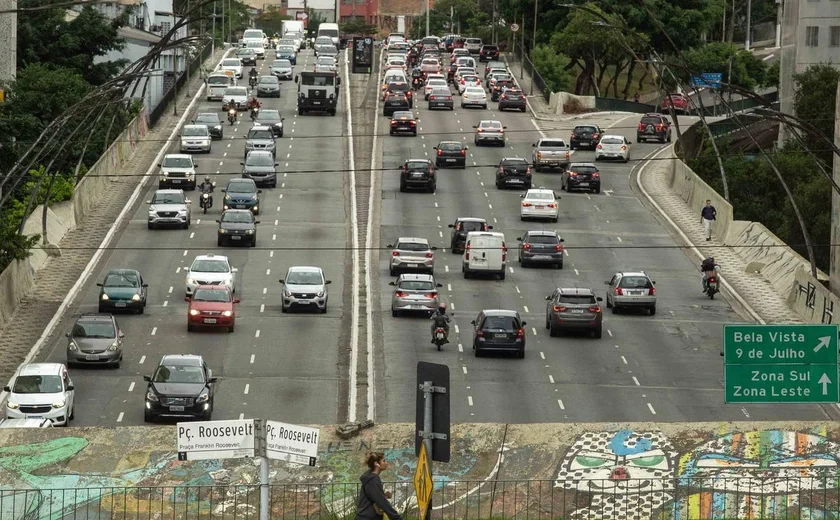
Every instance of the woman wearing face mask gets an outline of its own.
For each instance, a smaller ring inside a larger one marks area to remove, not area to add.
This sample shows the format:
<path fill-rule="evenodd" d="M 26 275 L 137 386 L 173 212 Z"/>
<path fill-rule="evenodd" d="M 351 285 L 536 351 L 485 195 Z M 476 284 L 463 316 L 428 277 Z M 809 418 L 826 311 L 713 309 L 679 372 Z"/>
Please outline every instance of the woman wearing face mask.
<path fill-rule="evenodd" d="M 385 491 L 379 473 L 388 469 L 389 464 L 385 459 L 383 453 L 369 453 L 366 463 L 369 469 L 360 476 L 361 487 L 357 503 L 356 520 L 383 520 L 383 512 L 391 520 L 402 520 L 401 516 L 390 503 L 391 493 Z"/>

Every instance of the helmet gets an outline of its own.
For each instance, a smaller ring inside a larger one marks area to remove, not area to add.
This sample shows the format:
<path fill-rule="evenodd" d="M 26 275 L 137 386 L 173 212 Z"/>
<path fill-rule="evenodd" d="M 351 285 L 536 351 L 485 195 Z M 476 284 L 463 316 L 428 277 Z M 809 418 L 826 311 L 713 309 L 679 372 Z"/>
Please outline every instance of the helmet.
<path fill-rule="evenodd" d="M 207 177 L 206 175 L 204 179 L 206 183 L 211 183 L 211 179 L 209 175 Z"/>
<path fill-rule="evenodd" d="M 438 307 L 438 311 L 442 313 L 445 313 L 447 309 L 447 305 L 445 302 L 441 302 Z"/>
<path fill-rule="evenodd" d="M 706 262 L 711 263 L 715 263 L 715 261 L 714 257 L 708 257 L 706 260 Z"/>

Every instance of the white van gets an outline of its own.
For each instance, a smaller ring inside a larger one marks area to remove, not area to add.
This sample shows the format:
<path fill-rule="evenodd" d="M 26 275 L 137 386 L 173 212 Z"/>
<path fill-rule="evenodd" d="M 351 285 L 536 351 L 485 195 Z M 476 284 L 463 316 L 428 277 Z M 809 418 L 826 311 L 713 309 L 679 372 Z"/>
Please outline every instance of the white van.
<path fill-rule="evenodd" d="M 507 248 L 504 234 L 500 232 L 480 231 L 467 233 L 465 248 L 462 259 L 462 269 L 465 280 L 475 274 L 487 274 L 498 275 L 500 280 L 504 280 L 506 272 Z"/>
<path fill-rule="evenodd" d="M 334 23 L 321 23 L 318 28 L 317 37 L 326 36 L 330 37 L 334 45 L 338 49 L 340 45 L 339 32 L 339 28 L 338 24 Z"/>
<path fill-rule="evenodd" d="M 248 29 L 244 31 L 240 44 L 241 47 L 246 47 L 249 42 L 260 42 L 264 48 L 267 48 L 269 44 L 269 40 L 267 36 L 262 29 Z"/>
<path fill-rule="evenodd" d="M 235 75 L 230 75 L 221 72 L 215 73 L 207 77 L 207 101 L 218 100 L 222 100 L 226 89 L 230 87 L 236 86 L 236 80 Z"/>

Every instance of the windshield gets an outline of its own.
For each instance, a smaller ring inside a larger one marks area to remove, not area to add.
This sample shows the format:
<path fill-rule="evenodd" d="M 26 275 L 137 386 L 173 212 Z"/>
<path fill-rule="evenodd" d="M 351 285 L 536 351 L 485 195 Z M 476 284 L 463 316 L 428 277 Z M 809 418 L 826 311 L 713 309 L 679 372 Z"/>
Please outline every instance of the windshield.
<path fill-rule="evenodd" d="M 390 83 L 388 89 L 392 92 L 400 91 L 402 92 L 406 92 L 410 89 L 409 88 L 408 84 L 401 82 L 397 83 Z"/>
<path fill-rule="evenodd" d="M 281 45 L 288 46 L 294 46 L 295 41 L 289 38 L 285 38 L 281 40 L 280 40 L 279 44 Z"/>
<path fill-rule="evenodd" d="M 316 59 L 319 64 L 334 65 L 334 59 L 328 56 L 320 56 Z"/>
<path fill-rule="evenodd" d="M 193 166 L 191 157 L 166 157 L 163 161 L 162 166 L 165 168 L 192 168 Z"/>
<path fill-rule="evenodd" d="M 433 87 L 436 86 L 444 87 L 447 86 L 447 82 L 445 80 L 439 79 L 435 79 L 428 82 L 428 85 Z"/>
<path fill-rule="evenodd" d="M 595 127 L 587 126 L 579 126 L 581 127 L 576 127 L 574 131 L 577 133 L 593 133 L 597 131 Z"/>
<path fill-rule="evenodd" d="M 482 325 L 482 330 L 510 330 L 518 328 L 515 318 L 508 316 L 487 316 Z"/>
<path fill-rule="evenodd" d="M 225 59 L 222 63 L 223 67 L 241 67 L 241 63 L 240 60 L 236 59 Z"/>
<path fill-rule="evenodd" d="M 196 123 L 206 123 L 217 124 L 220 122 L 218 116 L 215 114 L 202 114 L 197 116 Z"/>
<path fill-rule="evenodd" d="M 582 305 L 589 305 L 597 303 L 593 295 L 561 295 L 558 299 L 559 303 L 575 304 Z"/>
<path fill-rule="evenodd" d="M 256 193 L 256 187 L 254 183 L 236 182 L 231 182 L 228 186 L 226 191 L 229 193 Z"/>
<path fill-rule="evenodd" d="M 247 90 L 243 87 L 234 87 L 228 88 L 225 92 L 225 96 L 232 96 L 247 97 Z"/>
<path fill-rule="evenodd" d="M 476 75 L 462 75 L 462 79 L 466 82 L 475 82 L 480 81 L 479 77 Z"/>
<path fill-rule="evenodd" d="M 250 56 L 254 55 L 254 51 L 252 49 L 246 48 L 244 49 L 240 49 L 237 53 L 238 56 Z"/>
<path fill-rule="evenodd" d="M 276 77 L 272 76 L 262 76 L 259 81 L 262 84 L 274 84 L 278 83 L 278 79 Z"/>
<path fill-rule="evenodd" d="M 287 284 L 302 285 L 323 285 L 323 280 L 319 272 L 309 272 L 297 271 L 295 272 L 290 272 L 285 280 Z"/>
<path fill-rule="evenodd" d="M 170 365 L 160 365 L 152 378 L 153 382 L 170 383 L 205 383 L 203 369 L 198 366 Z"/>
<path fill-rule="evenodd" d="M 598 171 L 596 167 L 590 166 L 577 166 L 569 169 L 577 173 L 582 173 L 589 174 L 594 173 Z"/>
<path fill-rule="evenodd" d="M 407 163 L 407 169 L 412 170 L 425 170 L 429 169 L 430 165 L 426 162 L 415 161 L 411 161 Z"/>
<path fill-rule="evenodd" d="M 257 38 L 262 39 L 263 37 L 263 31 L 261 30 L 246 30 L 243 34 L 243 39 L 248 39 Z"/>
<path fill-rule="evenodd" d="M 74 326 L 72 336 L 75 338 L 99 338 L 112 339 L 116 337 L 115 329 L 112 323 L 99 321 L 91 322 L 85 322 L 79 321 Z"/>
<path fill-rule="evenodd" d="M 476 43 L 480 44 L 481 43 L 481 39 L 475 38 L 467 38 L 466 41 L 466 43 L 474 44 Z"/>
<path fill-rule="evenodd" d="M 247 139 L 253 139 L 266 140 L 273 139 L 273 134 L 271 130 L 262 130 L 260 129 L 256 130 L 250 130 L 247 136 Z"/>
<path fill-rule="evenodd" d="M 334 85 L 335 75 L 324 75 L 316 76 L 305 74 L 301 74 L 301 84 L 309 86 L 330 86 Z"/>
<path fill-rule="evenodd" d="M 406 251 L 424 252 L 429 250 L 429 246 L 427 244 L 415 242 L 401 242 L 397 244 L 396 249 Z"/>
<path fill-rule="evenodd" d="M 218 302 L 230 302 L 229 291 L 217 289 L 197 289 L 192 298 L 193 301 Z"/>
<path fill-rule="evenodd" d="M 102 284 L 106 287 L 139 287 L 139 281 L 136 275 L 129 273 L 116 273 L 107 275 L 104 283 Z"/>
<path fill-rule="evenodd" d="M 210 76 L 207 80 L 209 85 L 229 85 L 231 82 L 231 78 L 226 75 L 222 75 L 218 76 Z"/>
<path fill-rule="evenodd" d="M 333 29 L 321 28 L 323 29 L 319 29 L 319 37 L 323 36 L 327 36 L 331 38 L 338 38 L 339 36 L 339 32 L 337 29 Z"/>
<path fill-rule="evenodd" d="M 440 150 L 449 151 L 460 151 L 464 145 L 458 142 L 441 142 L 438 147 Z"/>
<path fill-rule="evenodd" d="M 546 200 L 550 201 L 554 200 L 554 198 L 551 194 L 545 193 L 531 193 L 533 194 L 528 194 L 526 197 L 527 200 Z"/>
<path fill-rule="evenodd" d="M 604 138 L 601 140 L 601 144 L 611 144 L 618 145 L 623 144 L 623 140 L 618 138 Z"/>
<path fill-rule="evenodd" d="M 247 48 L 251 49 L 255 49 L 257 48 L 262 49 L 264 48 L 262 42 L 247 42 Z"/>
<path fill-rule="evenodd" d="M 230 271 L 226 262 L 217 260 L 196 260 L 190 268 L 190 272 L 219 273 L 226 273 Z"/>
<path fill-rule="evenodd" d="M 485 94 L 483 88 L 479 87 L 469 87 L 465 89 L 465 93 L 466 92 L 470 94 Z"/>
<path fill-rule="evenodd" d="M 626 276 L 621 279 L 619 286 L 622 288 L 635 289 L 633 288 L 642 289 L 649 289 L 653 287 L 652 283 L 646 277 L 634 276 Z"/>
<path fill-rule="evenodd" d="M 527 242 L 533 244 L 548 244 L 553 245 L 559 243 L 557 236 L 546 236 L 534 235 L 529 237 Z"/>
<path fill-rule="evenodd" d="M 434 65 L 434 66 L 438 65 L 438 61 L 434 59 L 424 59 L 422 63 L 424 65 Z"/>
<path fill-rule="evenodd" d="M 274 160 L 270 154 L 265 154 L 249 153 L 249 154 L 246 160 L 246 166 L 255 166 L 270 167 L 274 165 Z"/>
<path fill-rule="evenodd" d="M 445 96 L 447 97 L 451 95 L 451 91 L 448 90 L 448 88 L 444 89 L 445 88 L 435 88 L 431 93 L 431 95 L 436 96 Z"/>
<path fill-rule="evenodd" d="M 435 285 L 431 282 L 425 281 L 404 281 L 399 284 L 399 289 L 403 290 L 424 291 L 431 291 L 435 289 Z"/>
<path fill-rule="evenodd" d="M 294 54 L 294 47 L 290 46 L 282 46 L 278 47 L 278 53 L 289 54 Z"/>
<path fill-rule="evenodd" d="M 484 231 L 484 223 L 472 221 L 466 221 L 461 224 L 461 229 L 466 232 L 477 231 Z"/>
<path fill-rule="evenodd" d="M 557 147 L 561 148 L 566 146 L 565 142 L 561 140 L 543 140 L 540 144 L 541 147 Z"/>
<path fill-rule="evenodd" d="M 266 109 L 259 113 L 256 119 L 257 122 L 264 121 L 277 121 L 281 119 L 280 113 L 276 110 Z"/>
<path fill-rule="evenodd" d="M 288 60 L 276 60 L 272 63 L 272 67 L 279 68 L 291 68 L 291 62 Z"/>
<path fill-rule="evenodd" d="M 529 165 L 525 159 L 518 158 L 513 159 L 506 159 L 500 162 L 502 166 L 518 166 L 520 167 Z"/>
<path fill-rule="evenodd" d="M 236 211 L 234 212 L 225 212 L 222 216 L 221 221 L 228 223 L 252 223 L 252 215 L 250 211 Z"/>
<path fill-rule="evenodd" d="M 59 375 L 21 375 L 16 379 L 12 392 L 18 394 L 60 393 L 63 389 L 62 380 Z"/>
<path fill-rule="evenodd" d="M 500 129 L 502 126 L 500 122 L 482 122 L 480 126 L 482 128 L 487 128 Z"/>
<path fill-rule="evenodd" d="M 182 135 L 185 136 L 207 136 L 208 134 L 207 128 L 204 126 L 188 127 L 183 128 Z"/>

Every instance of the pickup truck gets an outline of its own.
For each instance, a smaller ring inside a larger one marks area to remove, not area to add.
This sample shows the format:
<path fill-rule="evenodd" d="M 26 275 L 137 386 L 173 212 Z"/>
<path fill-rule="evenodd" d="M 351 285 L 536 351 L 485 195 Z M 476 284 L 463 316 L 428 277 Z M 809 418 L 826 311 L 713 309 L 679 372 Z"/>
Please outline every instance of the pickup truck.
<path fill-rule="evenodd" d="M 544 169 L 557 168 L 565 170 L 570 163 L 571 155 L 570 148 L 563 139 L 555 138 L 545 138 L 540 140 L 533 145 L 534 149 L 532 157 L 532 163 L 536 172 L 540 172 Z"/>

